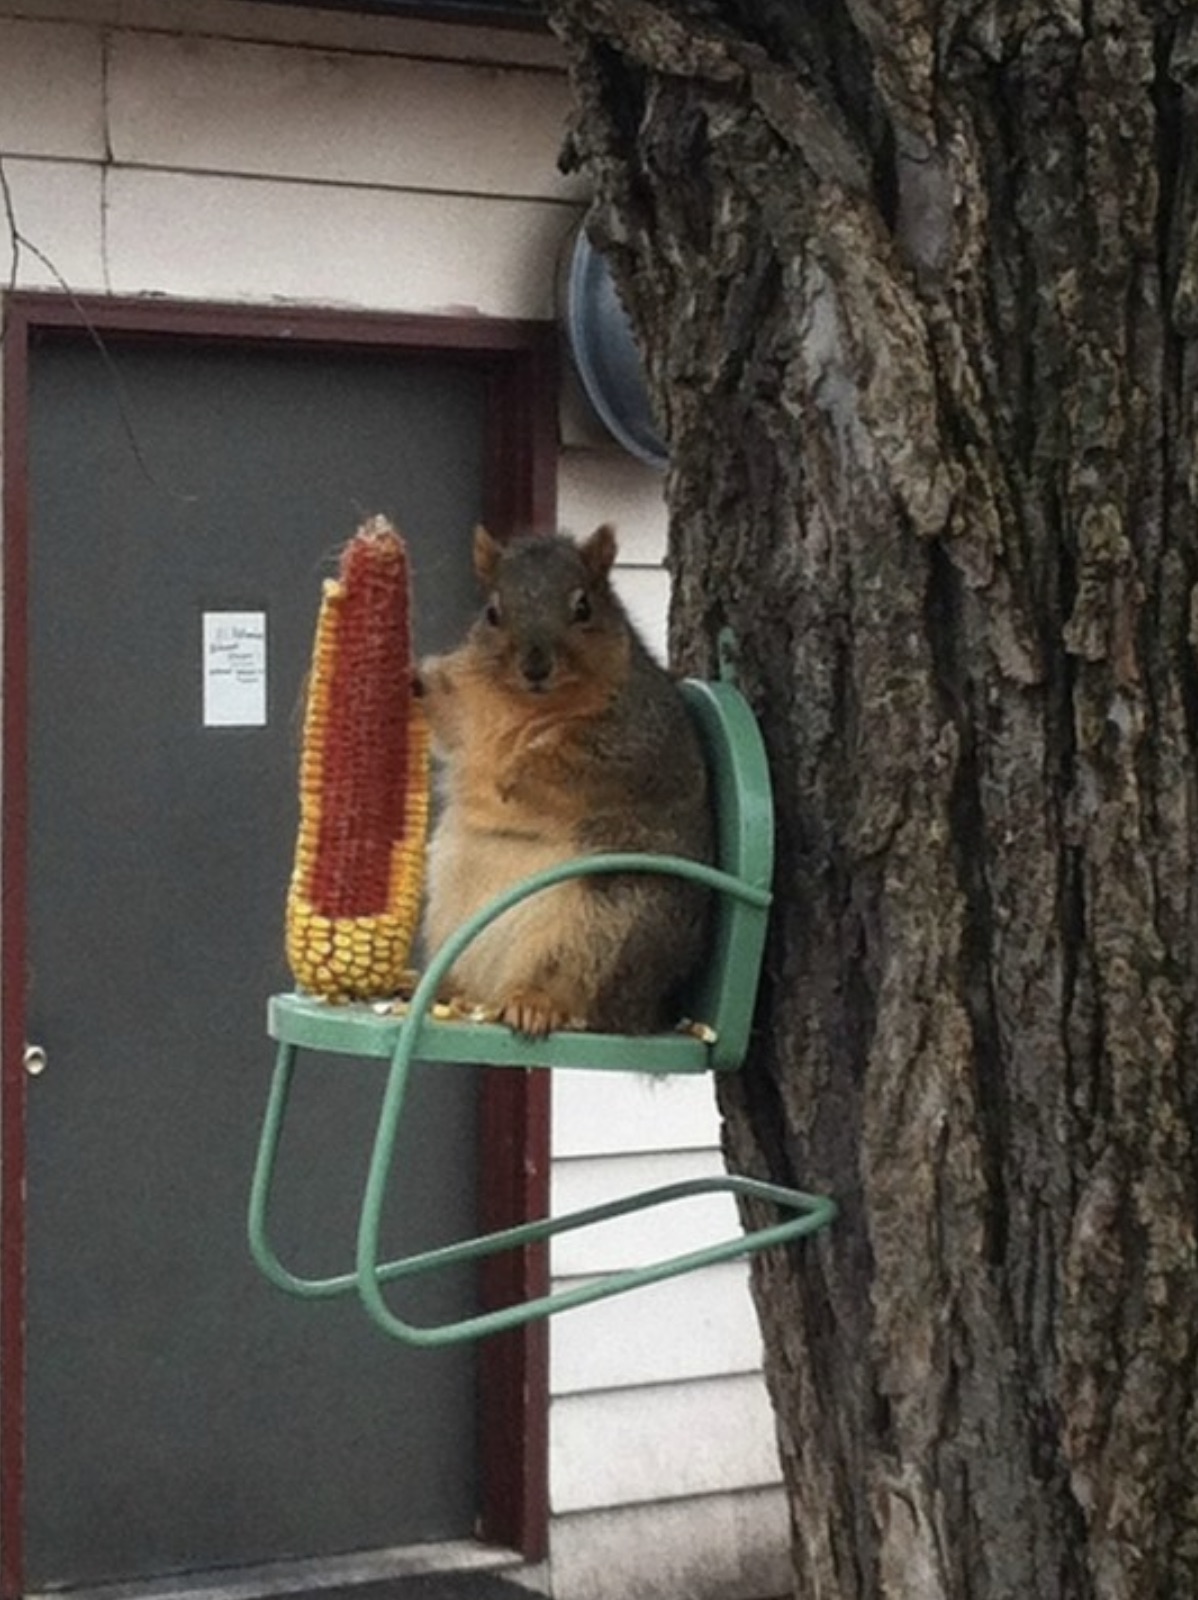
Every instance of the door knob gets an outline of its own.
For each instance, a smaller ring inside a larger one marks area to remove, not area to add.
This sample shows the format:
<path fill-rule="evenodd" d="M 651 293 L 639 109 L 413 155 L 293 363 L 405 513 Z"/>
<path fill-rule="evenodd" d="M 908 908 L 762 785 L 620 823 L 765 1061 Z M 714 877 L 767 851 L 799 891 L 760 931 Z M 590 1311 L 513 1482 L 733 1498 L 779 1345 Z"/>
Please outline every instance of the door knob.
<path fill-rule="evenodd" d="M 47 1058 L 46 1051 L 41 1046 L 33 1044 L 27 1044 L 24 1053 L 24 1067 L 29 1076 L 38 1076 L 44 1072 L 47 1065 Z"/>

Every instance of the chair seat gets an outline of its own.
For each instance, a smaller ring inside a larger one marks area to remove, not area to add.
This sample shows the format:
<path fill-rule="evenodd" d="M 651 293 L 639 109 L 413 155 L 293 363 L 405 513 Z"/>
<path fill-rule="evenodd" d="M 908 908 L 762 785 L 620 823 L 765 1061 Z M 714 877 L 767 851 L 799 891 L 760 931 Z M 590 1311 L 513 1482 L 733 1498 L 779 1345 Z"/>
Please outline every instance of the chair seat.
<path fill-rule="evenodd" d="M 718 868 L 678 857 L 620 851 L 581 857 L 543 870 L 503 891 L 459 927 L 434 954 L 403 1014 L 376 1010 L 371 1003 L 334 1004 L 298 993 L 274 995 L 268 1004 L 268 1031 L 279 1047 L 251 1191 L 248 1230 L 253 1257 L 269 1280 L 292 1295 L 319 1299 L 355 1293 L 382 1331 L 413 1346 L 434 1346 L 506 1331 L 569 1308 L 798 1240 L 829 1225 L 836 1206 L 825 1198 L 733 1173 L 650 1189 L 563 1216 L 543 1218 L 386 1262 L 379 1251 L 381 1218 L 409 1076 L 414 1063 L 530 1068 L 621 1070 L 654 1075 L 736 1071 L 747 1051 L 764 945 L 773 865 L 772 808 L 764 744 L 749 707 L 731 684 L 687 681 L 682 687 L 708 756 L 718 830 Z M 709 1036 L 675 1030 L 646 1036 L 560 1031 L 532 1040 L 498 1024 L 435 1018 L 431 1001 L 467 944 L 505 911 L 556 882 L 618 872 L 663 872 L 704 885 L 714 893 L 710 957 L 690 1002 Z M 267 1213 L 280 1132 L 300 1050 L 387 1062 L 387 1073 L 359 1217 L 354 1269 L 325 1278 L 302 1278 L 283 1265 L 267 1238 Z M 383 1286 L 451 1265 L 544 1244 L 564 1232 L 711 1192 L 770 1205 L 782 1218 L 686 1253 L 439 1326 L 417 1327 L 397 1317 L 383 1298 Z"/>
<path fill-rule="evenodd" d="M 417 1060 L 450 1064 L 627 1070 L 653 1074 L 702 1073 L 710 1070 L 710 1045 L 691 1034 L 673 1031 L 644 1036 L 558 1031 L 542 1039 L 528 1039 L 499 1024 L 425 1018 L 413 1053 Z M 276 1042 L 312 1051 L 390 1060 L 405 1020 L 404 1015 L 380 1013 L 367 1003 L 334 1004 L 297 993 L 273 995 L 268 1002 L 267 1032 Z"/>

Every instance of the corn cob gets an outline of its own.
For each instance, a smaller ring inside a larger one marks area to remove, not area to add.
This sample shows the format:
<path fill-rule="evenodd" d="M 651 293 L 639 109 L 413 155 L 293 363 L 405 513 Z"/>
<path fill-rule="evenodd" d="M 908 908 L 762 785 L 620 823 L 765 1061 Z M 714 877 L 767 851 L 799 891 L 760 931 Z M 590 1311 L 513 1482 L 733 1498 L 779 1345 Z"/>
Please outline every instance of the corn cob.
<path fill-rule="evenodd" d="M 300 778 L 300 823 L 286 912 L 286 955 L 299 987 L 332 1001 L 395 995 L 407 965 L 420 905 L 428 814 L 428 747 L 426 723 L 412 691 L 407 557 L 403 540 L 384 517 L 374 517 L 362 525 L 343 551 L 338 579 L 325 580 L 306 700 Z"/>

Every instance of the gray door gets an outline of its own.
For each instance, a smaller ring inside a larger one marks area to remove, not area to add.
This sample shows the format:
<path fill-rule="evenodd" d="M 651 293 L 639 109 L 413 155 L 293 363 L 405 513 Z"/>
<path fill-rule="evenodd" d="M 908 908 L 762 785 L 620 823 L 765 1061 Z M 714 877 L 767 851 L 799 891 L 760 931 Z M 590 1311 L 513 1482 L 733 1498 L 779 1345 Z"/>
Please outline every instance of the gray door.
<path fill-rule="evenodd" d="M 417 645 L 437 649 L 458 632 L 472 601 L 466 549 L 480 507 L 485 393 L 480 373 L 442 360 L 115 343 L 107 361 L 88 342 L 46 343 L 31 358 L 29 1038 L 46 1049 L 48 1069 L 30 1085 L 28 1170 L 27 1583 L 36 1589 L 468 1536 L 476 1509 L 474 1364 L 471 1352 L 411 1353 L 378 1335 L 352 1302 L 313 1307 L 277 1293 L 251 1267 L 243 1237 L 247 1186 L 271 1053 L 263 1028 L 265 996 L 289 983 L 282 957 L 282 907 L 294 836 L 298 710 L 321 580 L 362 513 L 387 511 L 408 535 L 417 573 Z M 277 1241 L 299 1267 L 319 1272 L 351 1266 L 355 1210 L 380 1082 L 376 1068 L 313 1062 L 288 1131 Z M 452 1073 L 418 1089 L 419 1138 L 405 1147 L 395 1224 L 430 1244 L 470 1230 L 475 1208 L 472 1075 Z M 266 617 L 266 726 L 205 726 L 201 707 L 203 617 L 232 611 Z M 473 1285 L 455 1280 L 408 1293 L 404 1310 L 430 1321 L 472 1305 Z"/>

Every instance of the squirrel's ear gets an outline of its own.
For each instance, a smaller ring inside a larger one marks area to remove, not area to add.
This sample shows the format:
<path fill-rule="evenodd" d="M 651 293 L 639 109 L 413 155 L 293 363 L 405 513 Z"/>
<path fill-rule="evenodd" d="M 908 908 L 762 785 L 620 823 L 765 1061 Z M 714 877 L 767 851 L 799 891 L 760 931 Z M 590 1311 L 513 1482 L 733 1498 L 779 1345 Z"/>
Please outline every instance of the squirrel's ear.
<path fill-rule="evenodd" d="M 617 544 L 614 527 L 610 524 L 603 524 L 595 530 L 580 547 L 581 557 L 592 579 L 597 582 L 605 580 L 614 562 L 617 551 Z"/>
<path fill-rule="evenodd" d="M 473 560 L 474 570 L 481 584 L 486 588 L 492 587 L 497 566 L 502 553 L 503 546 L 480 524 L 475 527 L 473 541 Z"/>

